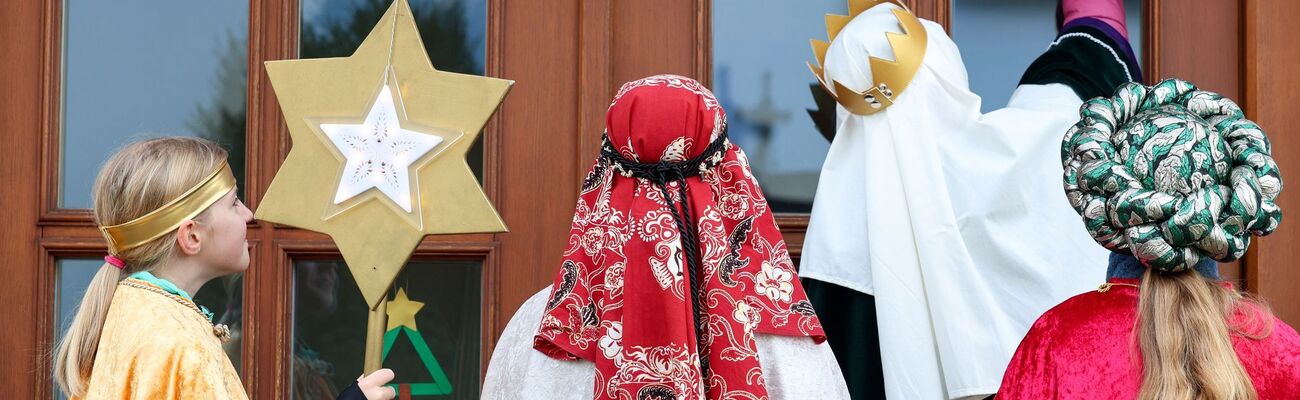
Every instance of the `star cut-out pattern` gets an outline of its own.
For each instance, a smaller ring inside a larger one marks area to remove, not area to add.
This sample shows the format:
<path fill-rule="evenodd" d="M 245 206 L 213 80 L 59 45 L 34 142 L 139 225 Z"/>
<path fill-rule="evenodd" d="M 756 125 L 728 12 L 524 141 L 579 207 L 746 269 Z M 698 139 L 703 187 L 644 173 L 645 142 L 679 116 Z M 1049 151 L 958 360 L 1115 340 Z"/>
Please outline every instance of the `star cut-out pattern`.
<path fill-rule="evenodd" d="M 347 161 L 334 198 L 334 203 L 339 204 L 371 188 L 377 189 L 406 212 L 412 212 L 412 189 L 409 174 L 411 165 L 442 142 L 443 138 L 401 128 L 391 92 L 388 86 L 384 85 L 362 124 L 319 124 L 321 129 Z"/>
<path fill-rule="evenodd" d="M 412 252 L 426 235 L 501 232 L 506 230 L 464 158 L 486 122 L 500 104 L 513 82 L 495 78 L 438 71 L 431 65 L 406 0 L 396 0 L 351 57 L 270 61 L 265 69 L 277 97 L 292 145 L 254 214 L 257 219 L 327 234 L 333 239 L 371 309 L 377 309 Z M 371 147 L 364 139 L 380 132 L 327 128 L 328 124 L 366 124 L 387 129 L 387 137 L 399 141 L 414 137 L 442 138 L 440 142 L 425 143 L 406 148 Z M 374 96 L 387 87 L 391 95 Z M 364 164 L 384 159 L 384 165 Z M 378 115 L 391 115 L 380 124 Z M 340 190 L 349 181 L 357 185 Z"/>

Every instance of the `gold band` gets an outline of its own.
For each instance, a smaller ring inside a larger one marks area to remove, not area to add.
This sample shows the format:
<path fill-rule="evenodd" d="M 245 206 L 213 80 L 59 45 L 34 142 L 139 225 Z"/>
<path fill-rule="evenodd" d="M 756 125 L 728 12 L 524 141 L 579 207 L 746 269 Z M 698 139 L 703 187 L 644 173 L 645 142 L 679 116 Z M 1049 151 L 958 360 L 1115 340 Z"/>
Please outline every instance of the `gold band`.
<path fill-rule="evenodd" d="M 174 230 L 185 221 L 192 219 L 236 187 L 236 181 L 228 165 L 223 165 L 197 185 L 175 199 L 156 210 L 126 223 L 112 226 L 101 226 L 100 229 L 107 239 L 110 253 L 115 254 L 145 244 Z"/>
<path fill-rule="evenodd" d="M 928 34 L 921 22 L 900 0 L 849 0 L 849 16 L 829 14 L 826 17 L 828 41 L 810 40 L 818 65 L 806 64 L 826 92 L 836 99 L 838 103 L 853 114 L 865 116 L 884 110 L 896 102 L 898 97 L 906 90 L 922 65 L 928 41 Z M 875 6 L 886 3 L 895 4 L 900 8 L 892 10 L 898 21 L 903 33 L 888 32 L 884 34 L 895 56 L 895 60 L 888 60 L 873 56 L 869 57 L 869 70 L 874 81 L 873 85 L 860 92 L 849 88 L 837 81 L 828 81 L 824 75 L 826 53 L 842 29 L 860 14 Z"/>
<path fill-rule="evenodd" d="M 1130 286 L 1135 288 L 1139 288 L 1139 285 L 1128 283 L 1113 283 L 1107 282 L 1109 283 L 1104 283 L 1099 286 L 1097 290 L 1099 292 L 1104 293 L 1108 291 L 1115 286 Z"/>

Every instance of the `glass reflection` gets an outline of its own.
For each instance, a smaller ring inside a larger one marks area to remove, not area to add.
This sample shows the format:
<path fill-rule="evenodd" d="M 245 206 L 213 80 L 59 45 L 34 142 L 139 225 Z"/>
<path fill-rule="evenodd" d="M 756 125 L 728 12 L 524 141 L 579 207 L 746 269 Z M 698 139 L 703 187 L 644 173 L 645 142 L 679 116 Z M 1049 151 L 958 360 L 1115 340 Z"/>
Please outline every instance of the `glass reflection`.
<path fill-rule="evenodd" d="M 713 78 L 714 92 L 728 113 L 729 135 L 748 155 L 752 169 L 774 211 L 804 213 L 810 211 L 822 163 L 829 147 L 807 110 L 818 110 L 814 97 L 819 88 L 809 86 L 817 83 L 803 62 L 813 59 L 808 39 L 826 37 L 824 13 L 847 14 L 847 2 L 840 0 L 791 1 L 779 0 L 715 0 L 713 4 Z"/>
<path fill-rule="evenodd" d="M 1004 107 L 1028 66 L 1043 52 L 1056 36 L 1056 2 L 1036 0 L 953 0 L 950 35 L 959 48 L 967 70 L 971 89 L 982 98 L 981 111 L 987 112 Z M 1126 21 L 1130 43 L 1136 56 L 1141 60 L 1143 27 L 1142 0 L 1125 0 Z"/>
<path fill-rule="evenodd" d="M 130 141 L 160 135 L 186 135 L 203 137 L 221 143 L 230 151 L 230 163 L 238 180 L 244 178 L 245 108 L 247 65 L 248 2 L 188 2 L 160 1 L 110 2 L 90 0 L 66 0 L 64 7 L 61 164 L 59 206 L 65 208 L 90 208 L 90 189 L 99 168 L 114 149 Z"/>
<path fill-rule="evenodd" d="M 398 277 L 393 290 L 403 289 L 411 301 L 424 303 L 415 316 L 417 340 L 398 333 L 383 364 L 397 373 L 396 383 L 430 386 L 434 383 L 450 392 L 436 398 L 478 399 L 481 308 L 481 263 L 466 261 L 411 262 Z M 334 398 L 339 390 L 351 384 L 362 368 L 368 311 L 366 303 L 345 264 L 339 261 L 301 260 L 294 262 L 294 344 L 292 397 L 298 399 Z M 415 395 L 411 398 L 433 398 L 428 395 Z M 429 351 L 424 358 L 419 353 Z"/>

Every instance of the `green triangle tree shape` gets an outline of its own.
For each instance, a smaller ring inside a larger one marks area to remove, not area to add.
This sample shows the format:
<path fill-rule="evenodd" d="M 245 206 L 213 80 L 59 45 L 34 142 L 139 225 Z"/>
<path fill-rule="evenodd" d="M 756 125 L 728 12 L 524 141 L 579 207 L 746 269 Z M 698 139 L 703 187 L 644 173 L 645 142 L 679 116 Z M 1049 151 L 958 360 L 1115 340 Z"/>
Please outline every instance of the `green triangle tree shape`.
<path fill-rule="evenodd" d="M 419 358 L 434 381 L 427 383 L 417 383 L 409 384 L 412 396 L 443 395 L 452 394 L 452 387 L 448 378 L 437 360 L 420 334 L 416 331 L 403 326 L 399 326 L 385 332 L 382 359 L 386 360 L 399 334 L 404 333 L 412 343 Z M 398 384 L 387 385 L 398 391 Z"/>

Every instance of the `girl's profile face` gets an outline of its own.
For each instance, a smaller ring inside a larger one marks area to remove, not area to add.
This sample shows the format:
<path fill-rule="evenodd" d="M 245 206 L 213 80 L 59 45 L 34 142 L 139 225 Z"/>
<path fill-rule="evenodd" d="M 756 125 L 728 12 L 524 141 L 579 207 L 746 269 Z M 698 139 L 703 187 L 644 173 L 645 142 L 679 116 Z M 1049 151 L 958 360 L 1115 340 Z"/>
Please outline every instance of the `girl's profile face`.
<path fill-rule="evenodd" d="M 253 214 L 236 195 L 236 189 L 232 190 L 208 208 L 204 223 L 210 231 L 208 235 L 211 241 L 206 241 L 200 250 L 199 255 L 203 262 L 221 272 L 222 276 L 244 271 L 248 268 L 249 260 L 248 244 L 246 239 L 247 225 L 253 218 Z"/>

